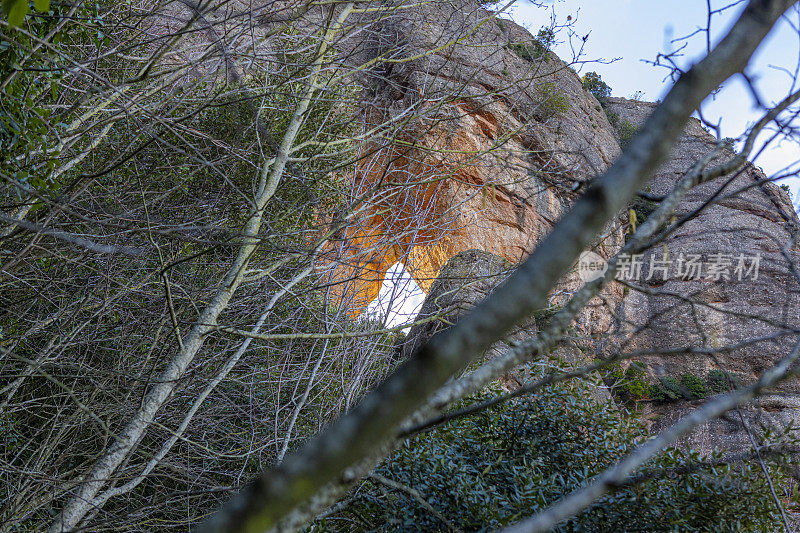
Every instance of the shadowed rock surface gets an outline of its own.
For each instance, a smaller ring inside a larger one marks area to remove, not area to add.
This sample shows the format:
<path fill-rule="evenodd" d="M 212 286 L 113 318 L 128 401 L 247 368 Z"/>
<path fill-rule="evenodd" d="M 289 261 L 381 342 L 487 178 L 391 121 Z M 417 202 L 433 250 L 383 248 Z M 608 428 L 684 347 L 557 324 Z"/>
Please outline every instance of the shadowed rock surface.
<path fill-rule="evenodd" d="M 785 192 L 765 178 L 761 170 L 749 163 L 741 172 L 696 187 L 687 194 L 675 213 L 678 220 L 688 219 L 661 244 L 642 257 L 642 277 L 634 283 L 665 294 L 655 295 L 633 291 L 624 299 L 623 314 L 627 321 L 624 350 L 670 350 L 678 353 L 641 356 L 651 382 L 657 383 L 663 378 L 672 377 L 679 381 L 687 375 L 707 380 L 709 373 L 719 369 L 729 374 L 734 382 L 749 383 L 793 348 L 800 325 L 800 284 L 789 261 L 800 264 L 800 249 L 791 236 L 796 236 L 800 223 Z M 659 169 L 650 185 L 653 195 L 666 195 L 678 179 L 698 160 L 716 148 L 717 140 L 692 119 L 666 164 Z M 800 415 L 800 380 L 793 378 L 783 382 L 776 391 L 741 411 L 745 422 L 758 433 L 760 424 L 782 426 Z M 708 452 L 712 446 L 733 450 L 751 445 L 737 412 L 706 425 L 687 440 L 693 446 Z M 634 126 L 639 128 L 656 104 L 611 98 L 608 107 Z M 697 401 L 678 400 L 670 403 L 648 404 L 656 431 L 690 410 Z M 723 348 L 743 344 L 735 349 L 707 355 L 679 351 L 683 347 Z M 687 267 L 693 255 L 703 264 L 703 271 L 696 274 Z M 650 262 L 671 269 L 665 280 L 662 270 L 656 270 L 648 281 Z M 711 166 L 735 155 L 727 145 Z M 757 273 L 753 268 L 754 257 L 760 257 Z M 677 272 L 681 258 L 684 272 Z M 737 270 L 743 257 L 743 269 Z"/>
<path fill-rule="evenodd" d="M 453 324 L 500 285 L 512 270 L 512 264 L 501 257 L 479 250 L 467 250 L 454 255 L 441 269 L 439 275 L 433 283 L 418 315 L 418 319 L 439 316 L 438 320 L 412 327 L 399 349 L 401 358 L 405 359 L 426 342 L 435 334 Z M 521 341 L 535 336 L 538 330 L 536 320 L 532 319 L 516 329 L 507 337 L 507 341 Z M 522 370 L 517 370 L 502 378 L 504 386 L 510 389 L 520 386 L 526 378 L 526 373 Z M 484 356 L 484 360 L 494 358 L 510 348 L 507 342 L 501 341 L 492 345 Z"/>
<path fill-rule="evenodd" d="M 438 317 L 435 321 L 413 326 L 398 348 L 401 359 L 406 359 L 433 336 L 458 320 L 502 283 L 513 269 L 513 265 L 501 257 L 479 250 L 467 250 L 452 257 L 442 268 L 438 277 L 434 281 L 417 317 L 419 319 Z M 484 356 L 484 361 L 499 356 L 510 348 L 510 343 L 519 343 L 534 337 L 545 319 L 546 313 L 537 313 L 529 321 L 515 328 L 505 339 L 492 345 Z M 514 390 L 532 377 L 531 369 L 521 367 L 508 374 L 501 380 L 505 388 Z M 561 347 L 555 353 L 566 363 L 587 363 L 585 356 L 578 350 Z M 610 399 L 605 389 L 597 389 L 594 395 L 597 400 L 606 401 Z"/>
<path fill-rule="evenodd" d="M 504 259 L 480 250 L 467 250 L 452 257 L 442 268 L 438 277 L 434 281 L 416 319 L 438 317 L 437 320 L 413 326 L 406 337 L 401 347 L 401 357 L 405 359 L 426 342 L 435 334 L 453 324 L 468 311 L 492 292 L 505 278 L 511 270 L 512 265 Z M 528 336 L 536 333 L 535 323 L 524 329 Z M 492 353 L 502 348 L 498 346 L 491 349 Z"/>

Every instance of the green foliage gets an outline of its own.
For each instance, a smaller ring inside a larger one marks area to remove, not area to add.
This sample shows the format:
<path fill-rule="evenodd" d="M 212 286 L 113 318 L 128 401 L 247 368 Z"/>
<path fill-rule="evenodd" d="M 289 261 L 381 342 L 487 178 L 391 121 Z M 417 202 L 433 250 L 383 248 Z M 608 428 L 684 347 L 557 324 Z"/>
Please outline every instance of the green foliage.
<path fill-rule="evenodd" d="M 599 74 L 595 72 L 588 72 L 582 78 L 582 82 L 584 89 L 590 93 L 597 99 L 606 115 L 609 123 L 616 131 L 623 145 L 627 144 L 635 130 L 631 131 L 632 125 L 626 120 L 620 121 L 619 114 L 613 111 L 608 108 L 608 99 L 611 95 L 612 89 L 604 82 Z"/>
<path fill-rule="evenodd" d="M 651 400 L 658 402 L 666 402 L 675 401 L 684 397 L 683 390 L 679 382 L 674 377 L 668 376 L 663 376 L 659 378 L 658 383 L 651 383 L 648 388 L 648 395 Z"/>
<path fill-rule="evenodd" d="M 540 56 L 543 56 L 547 50 L 549 50 L 555 43 L 555 34 L 553 29 L 549 27 L 542 27 L 538 32 L 535 38 L 534 43 L 538 48 L 540 52 Z"/>
<path fill-rule="evenodd" d="M 555 34 L 552 28 L 541 28 L 534 39 L 527 43 L 512 43 L 508 45 L 509 49 L 521 58 L 532 62 L 544 58 L 549 50 L 555 42 Z"/>
<path fill-rule="evenodd" d="M 671 397 L 663 386 L 659 383 L 651 383 L 648 387 L 648 397 L 652 400 L 658 402 L 664 402 L 676 399 L 676 397 Z"/>
<path fill-rule="evenodd" d="M 678 399 L 685 398 L 684 391 L 677 379 L 671 376 L 663 376 L 659 378 L 659 383 L 654 385 L 658 388 L 650 390 L 652 399 L 659 401 L 673 401 Z"/>
<path fill-rule="evenodd" d="M 533 44 L 525 43 L 512 43 L 508 45 L 508 48 L 518 56 L 523 59 L 530 61 L 534 61 L 536 58 L 536 50 Z"/>
<path fill-rule="evenodd" d="M 411 438 L 376 469 L 380 475 L 415 491 L 438 512 L 439 517 L 425 508 L 408 492 L 370 478 L 351 494 L 338 511 L 315 525 L 322 531 L 442 531 L 447 529 L 440 516 L 463 531 L 484 531 L 500 528 L 535 513 L 584 484 L 648 437 L 642 423 L 623 417 L 611 407 L 587 400 L 591 396 L 587 384 L 577 383 L 538 391 L 535 397 L 514 400 L 494 409 L 452 422 L 430 433 Z M 758 468 L 745 464 L 738 467 L 702 465 L 698 453 L 670 448 L 644 468 L 654 475 L 636 486 L 621 486 L 577 516 L 558 525 L 554 531 L 771 531 L 780 524 L 770 500 L 768 488 Z M 777 467 L 772 465 L 773 475 L 779 476 Z"/>
<path fill-rule="evenodd" d="M 625 147 L 635 135 L 638 131 L 638 128 L 626 119 L 621 119 L 623 120 L 619 120 L 615 127 L 622 147 Z"/>
<path fill-rule="evenodd" d="M 30 4 L 29 0 L 2 0 L 2 11 L 8 16 L 8 22 L 11 27 L 19 26 L 24 21 L 25 17 L 30 11 Z M 50 7 L 50 0 L 33 0 L 34 7 L 37 12 L 42 13 L 49 11 Z"/>
<path fill-rule="evenodd" d="M 620 119 L 619 114 L 605 107 L 604 110 L 610 125 L 616 129 L 618 127 Z"/>
<path fill-rule="evenodd" d="M 788 196 L 790 201 L 792 201 L 793 197 L 793 195 L 790 187 L 786 184 L 780 184 L 780 188 L 784 191 L 785 191 Z"/>
<path fill-rule="evenodd" d="M 81 25 L 67 24 L 55 31 L 62 20 L 63 5 L 37 0 L 34 4 L 39 14 L 26 18 L 26 28 L 31 35 L 18 31 L 7 32 L 0 41 L 0 128 L 0 172 L 13 177 L 26 188 L 55 190 L 58 185 L 48 181 L 48 173 L 56 166 L 58 140 L 71 117 L 53 112 L 57 107 L 68 108 L 68 105 L 57 106 L 62 96 L 60 83 L 65 71 L 59 64 L 63 59 L 58 52 L 59 47 L 75 45 L 91 50 L 102 38 L 86 28 L 97 20 L 95 8 L 88 4 L 81 6 L 73 18 L 81 20 Z M 20 23 L 29 10 L 28 0 L 3 0 L 2 4 L 12 26 Z M 40 38 L 51 33 L 49 44 L 32 53 Z"/>
<path fill-rule="evenodd" d="M 709 393 L 714 394 L 723 393 L 741 387 L 742 384 L 740 379 L 734 375 L 718 369 L 714 369 L 708 372 L 705 382 L 705 387 Z"/>
<path fill-rule="evenodd" d="M 708 394 L 701 378 L 691 373 L 686 373 L 681 376 L 680 383 L 686 394 L 690 395 L 690 397 L 699 399 L 704 397 Z"/>
<path fill-rule="evenodd" d="M 632 361 L 625 371 L 620 363 L 608 364 L 600 370 L 600 375 L 615 397 L 625 402 L 641 400 L 651 400 L 657 402 L 671 402 L 681 400 L 691 400 L 702 399 L 710 395 L 726 392 L 741 387 L 742 381 L 736 376 L 718 369 L 712 370 L 703 378 L 691 373 L 683 373 L 678 380 L 671 376 L 661 376 L 655 383 L 648 379 L 644 364 L 638 361 Z"/>
<path fill-rule="evenodd" d="M 546 82 L 538 85 L 536 89 L 538 103 L 544 118 L 549 118 L 558 114 L 562 114 L 570 109 L 570 103 L 568 98 L 561 92 L 560 92 L 555 84 L 551 82 Z"/>
<path fill-rule="evenodd" d="M 742 385 L 741 380 L 736 376 L 717 369 L 709 371 L 704 379 L 691 373 L 686 373 L 681 376 L 680 381 L 670 376 L 661 377 L 658 383 L 650 384 L 648 388 L 648 396 L 653 400 L 659 402 L 668 402 L 683 399 L 702 399 L 709 395 L 727 392 Z"/>
<path fill-rule="evenodd" d="M 595 72 L 588 72 L 582 77 L 582 81 L 584 89 L 591 93 L 600 103 L 601 105 L 605 106 L 608 98 L 611 94 L 611 88 L 604 82 L 599 74 Z"/>
<path fill-rule="evenodd" d="M 625 391 L 631 398 L 636 400 L 645 398 L 647 394 L 648 386 L 646 378 L 646 374 L 640 363 L 632 362 L 625 373 Z"/>
<path fill-rule="evenodd" d="M 624 401 L 633 401 L 648 398 L 648 382 L 644 368 L 640 362 L 636 361 L 632 361 L 628 368 L 624 370 L 618 362 L 604 367 L 601 371 L 601 376 L 606 385 L 610 387 L 612 394 Z"/>

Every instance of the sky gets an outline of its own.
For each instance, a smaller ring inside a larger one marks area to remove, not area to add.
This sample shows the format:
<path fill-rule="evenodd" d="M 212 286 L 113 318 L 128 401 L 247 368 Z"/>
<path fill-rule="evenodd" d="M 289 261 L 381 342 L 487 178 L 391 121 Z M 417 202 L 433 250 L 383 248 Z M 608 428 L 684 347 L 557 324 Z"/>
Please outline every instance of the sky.
<path fill-rule="evenodd" d="M 706 1 L 696 0 L 548 0 L 542 9 L 529 2 L 518 2 L 505 16 L 526 27 L 535 35 L 541 27 L 550 25 L 552 16 L 561 25 L 571 16 L 576 42 L 588 34 L 582 60 L 601 60 L 576 66 L 580 73 L 596 71 L 611 88 L 613 96 L 630 97 L 640 91 L 644 100 L 660 100 L 672 84 L 667 70 L 647 63 L 654 60 L 659 52 L 671 52 L 686 44 L 677 61 L 684 69 L 706 54 L 706 34 L 700 33 L 678 44 L 672 40 L 687 36 L 706 26 L 707 20 Z M 786 20 L 780 22 L 757 51 L 748 70 L 764 102 L 775 103 L 797 88 L 791 76 L 800 58 L 800 39 L 795 28 L 800 27 L 800 12 L 792 10 Z M 730 79 L 717 94 L 707 99 L 702 106 L 703 115 L 709 122 L 719 125 L 723 137 L 737 137 L 761 116 L 750 93 L 739 79 Z M 388 316 L 386 323 L 391 326 L 411 320 L 424 299 L 424 295 L 399 264 L 390 270 L 379 297 L 369 306 L 367 314 Z M 760 153 L 753 161 L 770 177 L 800 169 L 800 147 L 797 142 L 783 142 Z M 710 38 L 712 46 L 726 33 L 744 7 L 744 3 L 712 17 Z M 562 31 L 554 51 L 565 61 L 572 57 L 570 42 Z M 780 182 L 791 186 L 796 209 L 800 209 L 800 178 L 788 178 Z M 731 4 L 735 0 L 711 0 L 713 10 Z"/>
<path fill-rule="evenodd" d="M 576 66 L 580 73 L 596 71 L 611 88 L 613 96 L 630 97 L 640 90 L 645 100 L 654 101 L 662 98 L 671 85 L 667 69 L 646 63 L 655 60 L 658 52 L 671 52 L 686 44 L 678 63 L 684 69 L 706 54 L 706 33 L 699 33 L 677 44 L 672 40 L 687 36 L 706 26 L 707 20 L 706 2 L 699 0 L 548 0 L 544 8 L 538 8 L 529 2 L 518 2 L 506 16 L 529 29 L 535 35 L 542 26 L 548 26 L 553 15 L 558 24 L 565 23 L 568 15 L 574 24 L 575 42 L 588 33 L 583 60 L 600 60 L 611 63 L 590 63 Z M 791 75 L 797 67 L 800 54 L 800 40 L 796 29 L 799 25 L 800 13 L 795 7 L 773 30 L 752 59 L 748 68 L 763 101 L 773 104 L 798 88 Z M 719 93 L 707 99 L 702 106 L 703 115 L 710 122 L 719 125 L 723 137 L 737 137 L 761 116 L 750 93 L 740 78 L 734 78 L 725 83 Z M 800 146 L 795 142 L 784 142 L 765 151 L 753 160 L 770 176 L 800 169 Z M 712 46 L 726 33 L 746 4 L 742 3 L 711 18 L 711 42 Z M 573 56 L 567 34 L 562 32 L 554 51 L 565 60 Z M 780 182 L 789 185 L 792 190 L 796 208 L 800 207 L 800 178 L 789 178 Z M 731 4 L 734 0 L 711 0 L 713 10 Z"/>

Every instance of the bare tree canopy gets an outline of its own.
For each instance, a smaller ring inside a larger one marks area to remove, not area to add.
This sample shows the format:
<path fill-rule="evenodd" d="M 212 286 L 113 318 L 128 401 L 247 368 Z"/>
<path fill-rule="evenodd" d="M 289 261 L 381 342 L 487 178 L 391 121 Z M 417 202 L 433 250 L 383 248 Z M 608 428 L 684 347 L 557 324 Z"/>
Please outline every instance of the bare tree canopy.
<path fill-rule="evenodd" d="M 653 61 L 668 68 L 675 82 L 661 102 L 616 98 L 585 57 L 586 36 L 575 34 L 572 17 L 553 16 L 535 35 L 506 18 L 513 2 L 271 2 L 70 3 L 8 0 L 0 24 L 0 188 L 0 484 L 3 530 L 185 530 L 215 531 L 423 529 L 444 530 L 790 530 L 795 520 L 798 446 L 793 431 L 800 391 L 796 370 L 800 349 L 800 224 L 787 192 L 774 184 L 794 171 L 767 176 L 751 162 L 770 144 L 796 143 L 797 69 L 784 72 L 792 84 L 779 101 L 761 98 L 750 59 L 779 20 L 787 21 L 800 38 L 800 9 L 791 0 L 708 1 L 705 28 L 685 38 L 706 38 L 706 56 L 682 71 L 674 51 Z M 697 110 L 731 77 L 743 79 L 762 118 L 729 140 Z M 712 46 L 711 20 L 734 9 L 740 14 L 723 38 Z M 559 39 L 572 45 L 573 57 L 559 59 L 551 49 Z M 412 307 L 405 282 L 426 295 L 420 310 Z M 391 319 L 374 310 L 379 302 L 393 309 Z"/>

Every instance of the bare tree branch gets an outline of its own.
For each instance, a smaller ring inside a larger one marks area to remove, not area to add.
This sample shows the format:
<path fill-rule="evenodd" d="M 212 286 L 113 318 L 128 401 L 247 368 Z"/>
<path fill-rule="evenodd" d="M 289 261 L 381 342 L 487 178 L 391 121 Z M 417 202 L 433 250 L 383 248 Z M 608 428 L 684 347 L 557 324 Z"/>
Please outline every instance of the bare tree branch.
<path fill-rule="evenodd" d="M 597 180 L 507 282 L 455 326 L 436 336 L 354 409 L 284 461 L 278 468 L 265 473 L 222 509 L 204 526 L 203 531 L 238 531 L 267 529 L 360 459 L 369 455 L 389 439 L 395 427 L 422 404 L 427 397 L 495 341 L 545 303 L 548 292 L 600 230 L 646 182 L 657 166 L 664 160 L 689 116 L 709 93 L 730 76 L 744 69 L 750 57 L 776 21 L 794 2 L 786 0 L 753 0 L 727 35 L 711 53 L 682 76 L 657 108 L 617 162 Z"/>

